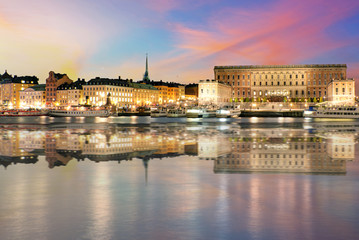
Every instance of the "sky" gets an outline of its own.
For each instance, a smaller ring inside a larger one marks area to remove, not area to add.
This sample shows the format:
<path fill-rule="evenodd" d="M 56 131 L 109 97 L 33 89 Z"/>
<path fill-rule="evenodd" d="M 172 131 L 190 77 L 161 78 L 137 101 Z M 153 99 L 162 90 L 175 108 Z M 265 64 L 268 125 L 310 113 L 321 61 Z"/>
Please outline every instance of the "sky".
<path fill-rule="evenodd" d="M 184 83 L 190 83 L 213 78 L 213 67 L 219 65 L 298 64 L 348 64 L 348 77 L 359 79 L 359 0 L 353 0 L 195 0 L 14 0 L 0 0 L 0 74 L 6 70 L 12 75 L 36 75 L 43 84 L 50 71 L 67 74 L 71 79 L 84 78 L 88 80 L 97 76 L 103 77 L 141 80 L 144 74 L 146 52 L 149 57 L 149 75 L 151 79 Z"/>

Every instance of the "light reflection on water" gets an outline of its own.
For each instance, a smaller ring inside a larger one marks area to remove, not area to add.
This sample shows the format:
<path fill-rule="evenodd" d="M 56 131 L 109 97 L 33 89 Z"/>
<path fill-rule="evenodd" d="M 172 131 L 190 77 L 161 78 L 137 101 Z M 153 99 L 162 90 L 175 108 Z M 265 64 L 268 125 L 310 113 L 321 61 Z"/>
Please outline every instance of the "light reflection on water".
<path fill-rule="evenodd" d="M 92 122 L 76 122 L 69 124 L 58 122 L 47 125 L 1 125 L 0 152 L 0 188 L 2 192 L 0 196 L 0 239 L 170 239 L 354 239 L 359 232 L 359 188 L 359 167 L 357 157 L 359 122 L 317 122 L 293 119 L 244 119 L 239 122 L 221 123 L 164 123 L 159 120 L 150 124 L 140 125 L 148 121 L 133 116 L 127 123 L 115 124 Z"/>

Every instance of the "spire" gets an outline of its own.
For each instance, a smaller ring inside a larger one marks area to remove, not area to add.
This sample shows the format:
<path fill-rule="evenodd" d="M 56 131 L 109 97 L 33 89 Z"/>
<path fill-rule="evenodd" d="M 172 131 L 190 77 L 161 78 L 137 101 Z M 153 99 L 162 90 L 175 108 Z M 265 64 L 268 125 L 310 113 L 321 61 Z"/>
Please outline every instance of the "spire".
<path fill-rule="evenodd" d="M 148 55 L 146 52 L 146 69 L 143 79 L 143 81 L 150 81 L 148 71 Z"/>

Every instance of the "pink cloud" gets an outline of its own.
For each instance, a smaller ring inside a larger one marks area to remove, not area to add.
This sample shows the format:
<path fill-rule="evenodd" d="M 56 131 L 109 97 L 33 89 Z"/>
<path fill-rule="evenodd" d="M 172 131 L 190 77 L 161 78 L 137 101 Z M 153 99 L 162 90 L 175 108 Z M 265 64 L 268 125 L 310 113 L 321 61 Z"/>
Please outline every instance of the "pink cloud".
<path fill-rule="evenodd" d="M 295 2 L 281 1 L 270 7 L 266 6 L 260 9 L 249 10 L 228 8 L 220 10 L 208 19 L 207 25 L 201 29 L 190 28 L 179 24 L 172 28 L 176 35 L 178 48 L 186 51 L 181 55 L 174 58 L 170 62 L 184 61 L 183 66 L 188 65 L 205 58 L 210 58 L 213 64 L 240 64 L 244 62 L 255 64 L 286 64 L 302 62 L 309 58 L 315 57 L 328 51 L 348 45 L 351 40 L 337 40 L 331 39 L 326 31 L 333 24 L 353 14 L 359 7 L 359 1 L 344 1 L 305 0 Z"/>

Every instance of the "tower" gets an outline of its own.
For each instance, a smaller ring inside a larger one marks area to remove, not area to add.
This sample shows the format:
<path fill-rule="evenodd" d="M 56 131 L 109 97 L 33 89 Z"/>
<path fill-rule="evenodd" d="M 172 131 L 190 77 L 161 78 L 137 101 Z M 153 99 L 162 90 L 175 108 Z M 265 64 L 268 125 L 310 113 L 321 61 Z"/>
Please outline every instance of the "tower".
<path fill-rule="evenodd" d="M 149 82 L 150 80 L 148 72 L 148 54 L 146 54 L 146 70 L 144 74 L 143 81 L 145 82 Z"/>

